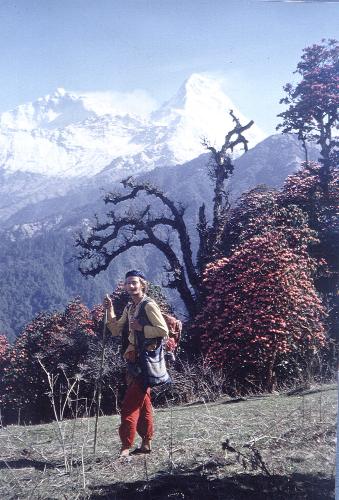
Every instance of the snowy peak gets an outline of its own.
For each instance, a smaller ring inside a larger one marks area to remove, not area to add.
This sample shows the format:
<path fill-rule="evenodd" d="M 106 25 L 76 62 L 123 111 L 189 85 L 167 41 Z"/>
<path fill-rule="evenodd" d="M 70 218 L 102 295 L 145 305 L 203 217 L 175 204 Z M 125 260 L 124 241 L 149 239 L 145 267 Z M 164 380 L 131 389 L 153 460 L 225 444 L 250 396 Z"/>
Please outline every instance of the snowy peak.
<path fill-rule="evenodd" d="M 194 73 L 187 79 L 179 90 L 177 96 L 184 96 L 185 106 L 202 105 L 205 107 L 211 104 L 215 106 L 225 105 L 226 111 L 230 106 L 234 106 L 232 102 L 224 92 L 220 81 L 216 79 L 200 74 Z"/>
<path fill-rule="evenodd" d="M 55 92 L 0 115 L 0 167 L 9 172 L 23 171 L 50 176 L 74 177 L 95 175 L 109 165 L 113 176 L 119 176 L 163 166 L 187 162 L 204 152 L 201 142 L 204 137 L 219 148 L 223 142 L 225 133 L 232 129 L 234 125 L 228 112 L 232 108 L 243 124 L 248 121 L 237 109 L 223 90 L 219 80 L 200 74 L 193 74 L 183 84 L 173 98 L 164 104 L 147 119 L 127 112 L 115 111 L 113 106 L 104 107 L 101 92 L 94 92 L 82 95 L 59 88 Z M 251 148 L 263 139 L 265 135 L 254 125 L 247 134 Z M 119 105 L 124 99 L 120 93 L 118 97 Z M 134 94 L 134 99 L 138 98 L 141 94 Z"/>
<path fill-rule="evenodd" d="M 188 113 L 196 113 L 200 110 L 201 114 L 208 115 L 223 112 L 227 113 L 230 108 L 234 109 L 233 103 L 223 91 L 219 81 L 203 75 L 197 74 L 192 74 L 184 83 L 180 88 L 175 96 L 164 104 L 160 109 L 152 114 L 152 119 L 160 124 L 166 124 L 173 119 L 175 115 L 180 115 L 184 116 Z"/>
<path fill-rule="evenodd" d="M 207 138 L 213 145 L 220 147 L 223 143 L 225 135 L 228 131 L 234 128 L 234 124 L 229 113 L 232 109 L 243 125 L 249 120 L 240 112 L 228 96 L 223 92 L 221 84 L 218 80 L 199 74 L 192 74 L 184 83 L 174 97 L 167 102 L 157 111 L 152 114 L 151 118 L 158 125 L 167 127 L 167 139 L 178 163 L 184 162 L 197 156 L 203 152 L 201 142 L 203 138 Z M 266 137 L 258 127 L 254 125 L 247 134 L 251 148 Z"/>
<path fill-rule="evenodd" d="M 96 116 L 94 112 L 88 109 L 85 104 L 84 99 L 62 88 L 58 88 L 54 94 L 38 100 L 37 103 L 40 107 L 39 112 L 39 119 L 38 123 L 39 127 L 55 128 L 63 128 L 71 124 L 75 124 Z"/>
<path fill-rule="evenodd" d="M 12 111 L 4 112 L 1 116 L 0 121 L 1 127 L 16 130 L 31 130 L 39 128 L 54 129 L 63 128 L 73 123 L 79 122 L 94 116 L 94 113 L 86 108 L 83 99 L 62 88 L 58 88 L 53 94 L 42 97 L 31 103 L 21 105 Z"/>

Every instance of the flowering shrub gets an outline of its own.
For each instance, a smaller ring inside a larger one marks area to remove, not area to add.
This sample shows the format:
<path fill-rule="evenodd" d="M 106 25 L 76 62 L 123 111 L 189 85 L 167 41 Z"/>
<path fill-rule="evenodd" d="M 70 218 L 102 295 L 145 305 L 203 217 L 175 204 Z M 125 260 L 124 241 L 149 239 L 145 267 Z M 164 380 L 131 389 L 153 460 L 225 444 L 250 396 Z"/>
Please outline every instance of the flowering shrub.
<path fill-rule="evenodd" d="M 321 177 L 321 166 L 313 161 L 303 164 L 298 172 L 288 177 L 278 198 L 279 204 L 283 207 L 287 207 L 293 204 L 301 209 L 308 217 L 309 228 L 316 231 L 318 240 L 311 248 L 311 255 L 317 259 L 318 267 L 315 283 L 316 288 L 321 295 L 329 310 L 329 316 L 327 320 L 327 329 L 330 337 L 336 338 L 339 325 L 339 304 L 337 298 L 338 291 L 339 259 L 338 247 L 339 237 L 338 231 L 339 179 L 339 173 L 338 169 L 332 171 L 326 194 L 324 194 Z"/>
<path fill-rule="evenodd" d="M 294 204 L 300 207 L 308 214 L 311 226 L 323 224 L 327 222 L 327 217 L 335 217 L 337 208 L 339 201 L 339 191 L 338 187 L 339 175 L 338 169 L 331 172 L 331 178 L 328 187 L 328 192 L 326 196 L 324 195 L 321 184 L 321 166 L 315 162 L 304 162 L 298 172 L 288 176 L 279 195 L 279 203 L 284 206 L 290 204 Z"/>
<path fill-rule="evenodd" d="M 4 390 L 4 375 L 6 366 L 8 362 L 9 354 L 10 350 L 10 346 L 6 336 L 4 335 L 0 335 L 0 395 L 3 394 Z"/>
<path fill-rule="evenodd" d="M 27 325 L 18 337 L 11 349 L 5 338 L 0 335 L 0 372 L 1 376 L 0 387 L 0 403 L 4 409 L 7 422 L 17 420 L 18 411 L 24 421 L 44 421 L 52 418 L 51 407 L 49 398 L 51 394 L 46 375 L 39 361 L 40 360 L 48 372 L 54 376 L 54 396 L 64 402 L 67 380 L 78 379 L 78 398 L 91 404 L 96 389 L 101 366 L 103 321 L 104 314 L 103 305 L 96 305 L 91 312 L 77 298 L 66 306 L 64 311 L 52 313 L 41 313 Z M 112 337 L 106 329 L 106 341 L 104 362 L 102 376 L 102 402 L 101 407 L 104 412 L 111 413 L 113 409 L 117 409 L 122 396 L 125 384 L 125 365 L 121 358 L 121 339 Z M 112 295 L 117 314 L 121 314 L 129 299 L 128 295 L 120 284 Z M 164 311 L 170 310 L 159 287 L 151 285 L 149 293 L 160 305 Z"/>
<path fill-rule="evenodd" d="M 201 331 L 201 346 L 207 362 L 232 374 L 233 379 L 246 384 L 252 384 L 258 388 L 272 389 L 276 382 L 291 376 L 303 360 L 307 361 L 317 349 L 321 348 L 325 342 L 325 335 L 322 321 L 325 315 L 325 310 L 315 290 L 312 278 L 315 265 L 313 260 L 302 249 L 297 253 L 290 248 L 286 238 L 281 232 L 272 230 L 261 235 L 254 236 L 239 246 L 230 257 L 221 259 L 208 265 L 204 274 L 203 281 L 206 291 L 206 300 L 201 312 L 195 319 L 195 325 Z"/>
<path fill-rule="evenodd" d="M 6 336 L 0 334 L 0 365 L 5 361 L 8 355 L 9 349 L 9 343 Z"/>
<path fill-rule="evenodd" d="M 42 360 L 43 364 L 50 373 L 61 375 L 63 369 L 69 378 L 79 372 L 81 365 L 86 359 L 89 339 L 94 336 L 93 323 L 88 309 L 78 300 L 74 300 L 68 305 L 63 313 L 41 313 L 25 327 L 13 346 L 9 351 L 3 371 L 3 382 L 4 389 L 1 394 L 1 402 L 10 414 L 22 408 L 24 415 L 28 415 L 35 420 L 42 420 L 50 415 L 50 407 L 47 395 L 49 391 L 46 377 L 39 363 L 38 358 Z M 62 391 L 62 385 L 66 381 L 60 376 L 56 384 L 55 390 Z"/>
<path fill-rule="evenodd" d="M 245 193 L 241 196 L 237 205 L 230 213 L 230 217 L 225 226 L 223 240 L 223 248 L 226 256 L 231 254 L 240 244 L 257 235 L 262 235 L 268 232 L 279 230 L 283 232 L 291 248 L 298 250 L 305 249 L 318 242 L 317 233 L 309 227 L 309 221 L 308 214 L 291 199 L 287 202 L 282 196 L 280 192 L 263 185 L 255 188 Z"/>

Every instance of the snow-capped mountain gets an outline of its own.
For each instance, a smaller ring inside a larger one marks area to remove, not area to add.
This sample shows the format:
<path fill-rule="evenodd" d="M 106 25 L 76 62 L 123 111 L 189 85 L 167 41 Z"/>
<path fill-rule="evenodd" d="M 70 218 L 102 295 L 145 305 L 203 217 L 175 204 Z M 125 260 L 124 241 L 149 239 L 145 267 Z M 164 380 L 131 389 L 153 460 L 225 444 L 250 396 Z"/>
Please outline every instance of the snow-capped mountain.
<path fill-rule="evenodd" d="M 192 159 L 203 153 L 204 149 L 201 144 L 202 139 L 206 138 L 211 145 L 219 147 L 223 144 L 226 133 L 235 127 L 229 112 L 232 109 L 243 125 L 249 121 L 235 106 L 229 97 L 225 95 L 218 80 L 211 79 L 199 74 L 193 74 L 182 86 L 176 95 L 166 103 L 158 110 L 152 113 L 151 117 L 154 123 L 162 128 L 163 132 L 162 142 L 165 143 L 174 156 L 174 164 L 183 163 Z M 266 135 L 254 124 L 246 133 L 251 148 L 264 139 Z"/>
<path fill-rule="evenodd" d="M 58 89 L 53 95 L 49 95 L 32 103 L 21 105 L 13 111 L 3 113 L 0 118 L 0 165 L 8 172 L 21 171 L 52 176 L 63 176 L 70 177 L 94 175 L 111 162 L 113 157 L 118 156 L 137 153 L 140 148 L 131 143 L 131 138 L 145 127 L 141 121 L 128 115 L 124 116 L 98 115 L 86 106 L 86 98 Z"/>
<path fill-rule="evenodd" d="M 100 172 L 108 165 L 111 173 L 117 178 L 130 172 L 134 173 L 160 166 L 180 164 L 190 160 L 204 152 L 201 140 L 205 137 L 213 144 L 218 145 L 222 144 L 225 133 L 233 127 L 232 121 L 228 113 L 231 108 L 244 124 L 247 121 L 224 93 L 218 81 L 202 75 L 194 74 L 185 82 L 176 95 L 147 118 L 128 114 L 100 113 L 93 99 L 61 89 L 32 103 L 24 104 L 0 115 L 0 169 L 8 173 L 21 172 L 51 176 L 67 177 L 92 176 Z M 251 148 L 265 137 L 261 130 L 254 125 L 247 133 Z"/>

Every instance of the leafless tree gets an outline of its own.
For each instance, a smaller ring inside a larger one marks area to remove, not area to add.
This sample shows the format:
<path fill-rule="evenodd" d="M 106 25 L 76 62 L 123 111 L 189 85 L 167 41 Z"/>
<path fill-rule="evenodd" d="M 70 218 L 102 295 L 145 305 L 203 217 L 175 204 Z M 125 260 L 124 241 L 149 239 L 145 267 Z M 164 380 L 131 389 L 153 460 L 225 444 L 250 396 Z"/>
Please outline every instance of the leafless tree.
<path fill-rule="evenodd" d="M 117 256 L 133 248 L 153 245 L 165 256 L 167 263 L 165 267 L 168 277 L 167 287 L 177 289 L 186 307 L 190 317 L 194 316 L 200 303 L 201 289 L 201 274 L 206 264 L 219 255 L 222 231 L 230 206 L 228 193 L 225 189 L 225 182 L 233 172 L 234 168 L 230 154 L 238 144 L 247 152 L 248 143 L 243 133 L 252 126 L 253 120 L 243 127 L 231 109 L 230 114 L 235 124 L 234 128 L 226 135 L 224 143 L 218 152 L 205 138 L 202 144 L 212 153 L 208 165 L 210 178 L 214 184 L 213 213 L 212 221 L 208 222 L 204 203 L 200 208 L 197 229 L 199 237 L 199 246 L 196 259 L 193 258 L 191 239 L 184 219 L 185 207 L 180 203 L 173 201 L 161 190 L 148 182 L 137 181 L 130 176 L 121 182 L 127 193 L 108 193 L 104 198 L 105 204 L 116 207 L 107 213 L 107 219 L 102 223 L 96 216 L 95 223 L 86 234 L 79 234 L 75 245 L 81 249 L 76 257 L 80 261 L 79 268 L 81 273 L 86 276 L 94 276 L 106 269 Z M 132 208 L 122 211 L 127 205 L 137 198 L 141 193 L 147 201 L 142 208 Z M 177 237 L 180 250 L 176 251 L 173 245 L 173 235 Z"/>

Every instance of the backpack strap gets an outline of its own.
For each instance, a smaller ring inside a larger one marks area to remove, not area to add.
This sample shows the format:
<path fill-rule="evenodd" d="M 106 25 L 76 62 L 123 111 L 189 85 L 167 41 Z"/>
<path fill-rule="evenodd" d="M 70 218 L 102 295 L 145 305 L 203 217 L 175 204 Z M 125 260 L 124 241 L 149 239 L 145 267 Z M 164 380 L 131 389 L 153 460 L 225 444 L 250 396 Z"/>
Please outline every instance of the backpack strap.
<path fill-rule="evenodd" d="M 144 326 L 152 326 L 152 324 L 148 317 L 145 309 L 147 304 L 153 302 L 154 304 L 154 300 L 146 296 L 140 304 L 140 306 L 136 318 L 139 321 L 143 328 L 135 337 L 135 344 L 137 349 L 139 353 L 144 350 L 147 345 L 156 341 L 158 344 L 163 342 L 161 337 L 146 339 L 144 333 Z"/>
<path fill-rule="evenodd" d="M 145 308 L 148 303 L 155 302 L 151 298 L 146 296 L 142 301 L 140 304 L 139 310 L 136 317 L 143 327 L 147 325 L 152 327 L 152 324 L 148 318 Z"/>

